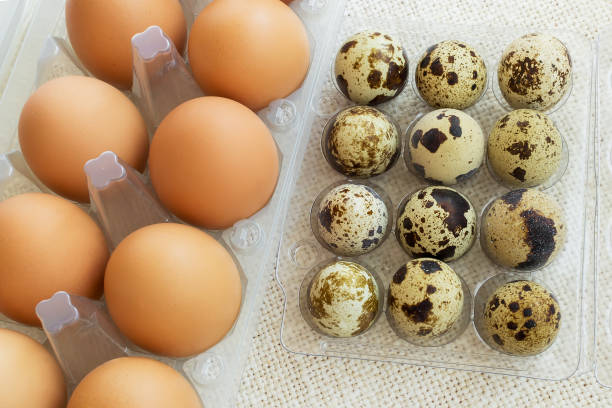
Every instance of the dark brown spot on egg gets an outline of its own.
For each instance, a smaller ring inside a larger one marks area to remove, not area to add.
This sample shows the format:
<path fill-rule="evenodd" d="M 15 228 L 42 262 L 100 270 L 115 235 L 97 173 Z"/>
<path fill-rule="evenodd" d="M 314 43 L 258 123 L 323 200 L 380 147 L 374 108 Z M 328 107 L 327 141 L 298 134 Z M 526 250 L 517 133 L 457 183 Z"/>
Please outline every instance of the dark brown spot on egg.
<path fill-rule="evenodd" d="M 550 316 L 554 315 L 556 310 L 554 305 L 550 303 L 549 308 L 547 312 L 547 315 Z"/>
<path fill-rule="evenodd" d="M 424 69 L 429 65 L 430 59 L 430 54 L 428 54 L 421 60 L 420 64 L 420 68 L 422 69 Z M 424 74 L 426 73 L 425 71 Z"/>
<path fill-rule="evenodd" d="M 452 86 L 458 83 L 458 75 L 454 72 L 448 72 L 447 75 L 447 83 Z"/>
<path fill-rule="evenodd" d="M 432 332 L 433 329 L 431 328 L 422 328 L 424 327 L 420 328 L 418 332 L 417 333 L 418 336 L 425 336 Z"/>
<path fill-rule="evenodd" d="M 433 307 L 433 305 L 428 297 L 422 301 L 414 305 L 402 304 L 401 309 L 407 317 L 416 323 L 421 323 L 426 322 Z"/>
<path fill-rule="evenodd" d="M 459 183 L 469 178 L 473 175 L 478 171 L 478 168 L 475 168 L 471 170 L 464 174 L 458 175 L 455 180 L 456 180 L 457 183 Z"/>
<path fill-rule="evenodd" d="M 516 124 L 517 126 L 521 131 L 522 132 L 526 134 L 528 133 L 528 129 L 530 126 L 530 125 L 529 121 L 517 121 Z"/>
<path fill-rule="evenodd" d="M 375 97 L 367 103 L 368 105 L 372 106 L 380 104 L 389 100 L 392 99 L 392 96 L 391 96 L 380 94 Z"/>
<path fill-rule="evenodd" d="M 524 141 L 515 142 L 506 149 L 510 154 L 514 155 L 518 155 L 521 160 L 529 159 L 532 153 L 532 149 L 536 147 L 533 145 L 530 146 L 528 141 L 524 140 Z"/>
<path fill-rule="evenodd" d="M 515 210 L 518 205 L 521 201 L 523 194 L 528 190 L 526 189 L 519 189 L 508 192 L 501 197 L 501 200 L 505 203 L 509 205 L 510 209 L 511 210 Z"/>
<path fill-rule="evenodd" d="M 469 52 L 472 57 L 476 57 L 476 55 L 474 51 L 473 50 L 469 50 L 471 51 Z"/>
<path fill-rule="evenodd" d="M 499 306 L 500 305 L 500 301 L 498 297 L 496 296 L 494 296 L 489 303 L 489 308 L 491 311 L 495 311 Z"/>
<path fill-rule="evenodd" d="M 474 70 L 472 75 L 472 79 L 477 79 L 478 75 L 478 72 L 475 70 Z"/>
<path fill-rule="evenodd" d="M 431 191 L 431 195 L 437 203 L 447 214 L 444 220 L 444 223 L 448 230 L 457 238 L 462 230 L 467 227 L 467 221 L 466 214 L 471 208 L 469 203 L 465 198 L 455 191 L 450 189 L 435 188 Z"/>
<path fill-rule="evenodd" d="M 466 45 L 462 43 L 457 43 L 458 46 L 462 48 L 466 48 Z"/>
<path fill-rule="evenodd" d="M 530 319 L 525 322 L 524 327 L 528 329 L 532 329 L 532 328 L 536 327 L 537 324 L 536 324 L 535 320 L 531 319 Z"/>
<path fill-rule="evenodd" d="M 437 288 L 436 287 L 431 285 L 427 285 L 427 287 L 426 291 L 428 294 L 432 294 L 436 292 L 437 290 Z"/>
<path fill-rule="evenodd" d="M 404 217 L 403 224 L 402 222 L 404 228 L 408 230 L 412 229 L 413 225 L 411 220 L 407 217 L 405 219 Z"/>
<path fill-rule="evenodd" d="M 518 326 L 515 322 L 508 322 L 507 324 L 507 328 L 511 330 L 515 330 L 519 327 Z"/>
<path fill-rule="evenodd" d="M 319 214 L 319 219 L 320 225 L 324 227 L 327 231 L 331 233 L 332 214 L 331 211 L 330 204 L 329 204 L 322 209 Z"/>
<path fill-rule="evenodd" d="M 523 341 L 526 337 L 526 333 L 522 331 L 520 331 L 516 333 L 514 337 L 517 341 Z"/>
<path fill-rule="evenodd" d="M 523 315 L 524 317 L 528 317 L 532 316 L 532 309 L 530 308 L 525 308 L 523 311 Z"/>
<path fill-rule="evenodd" d="M 401 284 L 404 280 L 407 273 L 407 267 L 406 265 L 402 265 L 393 276 L 393 282 L 396 284 Z"/>
<path fill-rule="evenodd" d="M 354 40 L 353 40 L 345 43 L 342 47 L 340 51 L 342 53 L 346 53 L 352 48 L 357 45 L 358 41 Z"/>
<path fill-rule="evenodd" d="M 474 83 L 471 87 L 471 90 L 474 91 L 476 89 L 477 85 L 475 84 Z"/>
<path fill-rule="evenodd" d="M 455 138 L 461 137 L 462 135 L 462 129 L 460 125 L 460 118 L 454 115 L 450 115 L 449 117 L 450 127 L 450 134 Z"/>
<path fill-rule="evenodd" d="M 425 204 L 425 208 L 430 208 L 434 205 L 433 201 L 427 201 Z"/>
<path fill-rule="evenodd" d="M 444 69 L 440 61 L 440 58 L 436 58 L 431 64 L 430 66 L 430 70 L 432 74 L 436 76 L 440 76 L 444 73 Z"/>
<path fill-rule="evenodd" d="M 532 290 L 530 286 L 527 284 L 525 284 L 522 288 L 523 291 L 530 291 Z"/>
<path fill-rule="evenodd" d="M 418 129 L 413 134 L 411 140 L 412 147 L 416 149 L 418 147 L 418 143 L 419 143 L 421 139 L 423 134 L 422 130 Z"/>
<path fill-rule="evenodd" d="M 446 260 L 450 259 L 455 256 L 456 246 L 449 246 L 439 251 L 438 252 L 435 256 L 437 258 L 442 260 Z"/>
<path fill-rule="evenodd" d="M 362 244 L 361 248 L 365 250 L 365 249 L 369 249 L 372 245 L 377 246 L 380 240 L 378 238 L 374 238 L 372 239 L 366 239 L 362 240 Z"/>
<path fill-rule="evenodd" d="M 518 302 L 511 302 L 508 306 L 509 310 L 513 312 L 517 312 L 520 308 Z"/>
<path fill-rule="evenodd" d="M 432 153 L 436 152 L 442 143 L 444 143 L 447 139 L 446 134 L 435 128 L 429 130 L 425 133 L 421 139 L 421 144 L 428 150 Z"/>
<path fill-rule="evenodd" d="M 523 219 L 524 224 L 526 231 L 525 243 L 529 246 L 530 250 L 525 261 L 518 264 L 518 269 L 530 269 L 544 266 L 555 249 L 555 238 L 557 231 L 553 220 L 538 213 L 536 210 L 531 209 L 523 211 L 520 215 Z"/>
<path fill-rule="evenodd" d="M 416 241 L 420 239 L 417 238 L 419 238 L 416 232 L 412 231 L 413 232 L 408 232 L 403 234 L 404 240 L 406 244 L 410 247 L 414 247 L 416 245 Z"/>
<path fill-rule="evenodd" d="M 508 88 L 513 92 L 519 95 L 526 95 L 531 90 L 535 90 L 539 89 L 541 85 L 541 81 L 539 77 L 539 64 L 536 59 L 534 59 L 527 57 L 520 59 L 513 63 L 511 60 L 513 54 L 511 53 L 506 56 L 502 62 L 502 65 L 505 70 L 510 72 L 510 76 L 507 83 Z"/>
<path fill-rule="evenodd" d="M 424 260 L 420 262 L 420 266 L 422 270 L 425 274 L 431 274 L 442 270 L 441 266 L 436 262 L 434 261 L 428 260 Z"/>
<path fill-rule="evenodd" d="M 492 337 L 495 343 L 501 346 L 505 345 L 503 341 L 498 334 L 493 334 Z"/>
<path fill-rule="evenodd" d="M 367 81 L 371 89 L 376 89 L 380 88 L 382 79 L 382 72 L 378 70 L 371 70 L 367 78 Z"/>
<path fill-rule="evenodd" d="M 526 171 L 523 169 L 519 167 L 517 167 L 510 173 L 509 174 L 511 175 L 515 178 L 522 182 L 526 181 L 525 180 Z"/>
<path fill-rule="evenodd" d="M 500 128 L 504 128 L 509 120 L 510 120 L 510 116 L 509 115 L 505 115 L 504 117 L 500 119 L 498 126 Z"/>
<path fill-rule="evenodd" d="M 400 92 L 404 85 L 406 81 L 408 73 L 408 69 L 407 64 L 399 65 L 392 61 L 388 63 L 388 68 L 387 75 L 385 81 L 382 86 L 387 89 L 397 91 L 396 95 Z"/>

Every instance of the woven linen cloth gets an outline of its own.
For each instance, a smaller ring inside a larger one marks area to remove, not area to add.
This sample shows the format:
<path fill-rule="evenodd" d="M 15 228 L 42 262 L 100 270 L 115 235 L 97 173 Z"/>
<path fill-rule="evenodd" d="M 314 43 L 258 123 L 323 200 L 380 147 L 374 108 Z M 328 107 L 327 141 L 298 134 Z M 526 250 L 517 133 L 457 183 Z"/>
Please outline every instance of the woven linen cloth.
<path fill-rule="evenodd" d="M 243 377 L 238 402 L 239 407 L 325 407 L 466 406 L 612 406 L 612 391 L 602 388 L 597 382 L 589 364 L 592 353 L 592 323 L 584 326 L 586 349 L 577 374 L 565 381 L 548 381 L 464 371 L 330 357 L 314 357 L 292 354 L 282 347 L 279 340 L 284 295 L 273 277 L 275 265 L 271 265 L 269 284 L 260 313 L 260 322 L 254 338 L 248 364 Z M 522 26 L 532 30 L 569 30 L 583 35 L 590 40 L 596 39 L 600 30 L 612 22 L 612 1 L 552 1 L 540 2 L 468 1 L 348 0 L 345 18 L 366 21 L 368 25 L 377 26 L 377 22 L 396 18 L 435 27 L 447 24 L 493 27 L 497 28 Z M 592 321 L 592 272 L 586 270 L 584 315 Z"/>

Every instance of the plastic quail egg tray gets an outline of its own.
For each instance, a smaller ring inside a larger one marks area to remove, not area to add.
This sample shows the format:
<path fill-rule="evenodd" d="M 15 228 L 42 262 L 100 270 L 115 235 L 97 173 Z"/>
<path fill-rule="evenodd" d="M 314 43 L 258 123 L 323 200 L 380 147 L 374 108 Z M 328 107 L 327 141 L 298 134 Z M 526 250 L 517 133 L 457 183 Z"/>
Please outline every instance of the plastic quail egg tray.
<path fill-rule="evenodd" d="M 250 218 L 225 231 L 208 231 L 227 247 L 240 265 L 243 276 L 243 300 L 239 317 L 230 333 L 213 348 L 193 358 L 176 360 L 161 358 L 148 354 L 151 358 L 159 358 L 183 372 L 199 393 L 205 406 L 223 407 L 232 405 L 239 389 L 241 376 L 249 353 L 251 340 L 256 324 L 265 282 L 270 278 L 274 259 L 279 243 L 279 228 L 293 168 L 300 136 L 308 125 L 306 112 L 310 110 L 314 84 L 318 83 L 319 67 L 332 57 L 332 45 L 327 40 L 335 37 L 334 21 L 338 20 L 344 11 L 345 1 L 295 0 L 291 6 L 303 21 L 310 35 L 311 47 L 311 70 L 301 88 L 285 99 L 276 101 L 258 113 L 271 130 L 282 157 L 282 167 L 276 192 L 267 206 Z M 18 149 L 17 125 L 21 108 L 29 96 L 38 86 L 53 78 L 68 75 L 89 75 L 79 62 L 71 48 L 66 31 L 64 12 L 65 0 L 27 0 L 28 11 L 23 17 L 17 14 L 19 32 L 13 41 L 0 44 L 10 50 L 0 76 L 9 80 L 0 97 L 0 153 Z M 0 200 L 19 193 L 44 189 L 30 174 L 18 154 L 0 157 Z M 41 342 L 45 341 L 44 333 L 39 329 L 23 326 L 0 316 L 0 327 L 7 327 L 27 333 Z M 183 0 L 189 24 L 209 0 Z"/>
<path fill-rule="evenodd" d="M 548 112 L 565 140 L 567 167 L 556 183 L 543 187 L 563 208 L 567 227 L 567 242 L 554 261 L 542 270 L 525 273 L 513 273 L 494 264 L 483 253 L 478 240 L 467 254 L 450 264 L 465 282 L 474 298 L 474 305 L 467 328 L 450 343 L 433 347 L 417 346 L 397 337 L 383 314 L 368 331 L 358 336 L 344 339 L 328 337 L 313 330 L 300 312 L 300 288 L 313 266 L 336 257 L 316 240 L 311 229 L 310 214 L 312 203 L 324 188 L 345 178 L 328 164 L 321 151 L 321 136 L 327 121 L 342 108 L 353 105 L 336 88 L 331 74 L 334 55 L 319 66 L 318 80 L 305 120 L 311 125 L 300 141 L 288 203 L 276 273 L 285 296 L 284 310 L 280 339 L 283 346 L 294 353 L 388 361 L 557 380 L 569 377 L 579 369 L 583 346 L 583 279 L 591 270 L 584 267 L 592 255 L 585 250 L 586 238 L 591 238 L 594 218 L 586 213 L 593 205 L 593 192 L 589 187 L 593 139 L 591 120 L 593 95 L 594 43 L 583 36 L 567 31 L 546 31 L 561 40 L 567 47 L 573 62 L 572 86 L 569 95 Z M 471 45 L 485 60 L 488 70 L 488 87 L 480 100 L 465 111 L 479 122 L 486 137 L 496 121 L 509 110 L 498 88 L 495 72 L 503 50 L 514 39 L 532 32 L 543 32 L 540 28 L 479 27 L 417 24 L 401 17 L 372 21 L 365 15 L 345 17 L 335 23 L 340 29 L 332 40 L 335 53 L 349 36 L 364 30 L 374 30 L 389 34 L 401 42 L 409 58 L 409 83 L 398 97 L 378 106 L 401 125 L 403 137 L 416 118 L 432 110 L 417 94 L 414 84 L 415 67 L 425 49 L 442 40 L 459 40 Z M 555 342 L 544 352 L 534 357 L 516 357 L 500 353 L 487 345 L 478 334 L 473 311 L 480 310 L 484 291 L 490 291 L 493 285 L 517 279 L 533 279 L 545 285 L 558 298 L 563 316 L 560 331 Z M 397 208 L 403 197 L 428 184 L 409 171 L 402 158 L 386 173 L 366 180 L 381 187 L 392 200 L 393 223 L 397 216 Z M 410 258 L 391 233 L 381 246 L 355 260 L 373 268 L 387 287 L 395 271 Z M 509 190 L 494 179 L 485 163 L 476 175 L 453 187 L 465 195 L 474 206 L 479 217 L 488 203 Z"/>

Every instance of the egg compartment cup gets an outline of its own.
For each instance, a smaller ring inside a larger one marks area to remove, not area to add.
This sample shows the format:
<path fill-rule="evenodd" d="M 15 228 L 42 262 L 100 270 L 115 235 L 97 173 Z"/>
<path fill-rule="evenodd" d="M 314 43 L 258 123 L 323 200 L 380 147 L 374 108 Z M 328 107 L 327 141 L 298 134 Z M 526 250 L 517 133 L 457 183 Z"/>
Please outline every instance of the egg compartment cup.
<path fill-rule="evenodd" d="M 371 268 L 362 261 L 356 261 L 352 258 L 340 257 L 333 257 L 325 260 L 312 267 L 305 276 L 300 286 L 299 295 L 299 305 L 302 316 L 312 329 L 327 338 L 333 339 L 336 338 L 321 331 L 314 321 L 310 308 L 309 295 L 313 280 L 318 273 L 325 267 L 337 261 L 345 261 L 357 263 L 366 269 L 372 276 L 377 284 L 378 294 L 378 310 L 376 315 L 372 320 L 369 327 L 355 336 L 361 336 L 373 327 L 379 319 L 383 312 L 386 302 L 384 283 L 374 269 Z"/>
<path fill-rule="evenodd" d="M 366 254 L 383 244 L 390 234 L 393 228 L 393 209 L 390 198 L 382 188 L 370 182 L 363 179 L 354 180 L 348 179 L 334 182 L 321 191 L 313 202 L 310 212 L 310 225 L 312 233 L 322 247 L 339 256 L 352 256 L 331 247 L 321 236 L 319 232 L 319 208 L 322 201 L 330 191 L 339 186 L 346 184 L 364 186 L 373 190 L 383 202 L 386 208 L 388 221 L 381 238 L 375 248 L 363 253 Z"/>
<path fill-rule="evenodd" d="M 296 0 L 290 5 L 304 23 L 311 43 L 310 70 L 300 89 L 285 98 L 273 102 L 258 114 L 270 129 L 281 157 L 279 178 L 275 193 L 266 206 L 250 218 L 239 221 L 231 228 L 221 231 L 206 231 L 226 247 L 240 269 L 243 294 L 240 313 L 233 327 L 223 340 L 203 354 L 186 359 L 172 359 L 154 355 L 130 346 L 130 352 L 164 361 L 185 374 L 199 393 L 205 406 L 225 407 L 234 406 L 259 314 L 259 310 L 275 253 L 278 248 L 280 223 L 287 208 L 288 190 L 302 140 L 299 136 L 310 123 L 305 121 L 306 111 L 312 102 L 313 88 L 321 74 L 320 65 L 328 61 L 335 51 L 327 39 L 336 37 L 337 25 L 333 24 L 344 12 L 346 0 L 326 1 Z M 0 152 L 13 151 L 0 157 L 0 199 L 31 191 L 49 192 L 30 171 L 18 149 L 17 126 L 21 108 L 31 93 L 39 86 L 53 78 L 69 75 L 90 75 L 77 58 L 68 39 L 64 16 L 65 0 L 27 0 L 32 6 L 32 19 L 22 21 L 27 30 L 22 44 L 16 44 L 16 58 L 13 66 L 3 65 L 0 78 L 10 78 L 0 98 L 0 134 L 5 135 Z M 151 136 L 164 114 L 183 101 L 201 95 L 199 88 L 194 88 L 189 66 L 161 30 L 151 27 L 133 38 L 135 81 L 133 90 L 126 93 L 140 108 Z M 112 233 L 107 233 L 111 245 L 115 245 L 121 235 L 143 224 L 175 218 L 162 207 L 157 207 L 156 197 L 147 193 L 150 189 L 147 172 L 144 176 L 126 170 L 126 174 L 113 173 L 117 169 L 110 159 L 109 175 L 113 182 L 112 189 L 98 188 L 92 196 L 93 206 L 81 205 L 84 210 L 100 215 L 103 225 Z M 0 325 L 25 332 L 41 342 L 46 338 L 39 328 L 26 327 L 0 316 Z M 192 23 L 197 13 L 211 0 L 182 0 L 188 24 Z M 121 196 L 131 202 L 138 197 L 145 200 L 148 213 L 138 208 L 121 208 L 111 204 L 111 196 Z M 91 174 L 91 183 L 96 184 L 96 174 Z M 121 224 L 121 228 L 107 228 L 111 225 Z"/>
<path fill-rule="evenodd" d="M 561 107 L 550 115 L 566 141 L 568 159 L 567 168 L 560 179 L 545 190 L 564 210 L 568 240 L 551 265 L 532 273 L 557 297 L 562 308 L 563 320 L 556 341 L 544 352 L 534 357 L 514 357 L 499 352 L 482 341 L 474 325 L 473 313 L 469 313 L 471 322 L 463 332 L 447 344 L 434 347 L 413 345 L 396 335 L 386 318 L 380 319 L 366 332 L 354 338 L 336 339 L 323 336 L 312 329 L 302 316 L 299 303 L 300 290 L 304 277 L 313 266 L 334 255 L 321 246 L 313 235 L 310 222 L 311 207 L 318 194 L 333 181 L 342 178 L 329 164 L 321 152 L 321 138 L 327 121 L 341 109 L 354 105 L 338 91 L 329 70 L 335 54 L 324 64 L 305 120 L 310 124 L 298 154 L 288 199 L 289 209 L 283 224 L 283 233 L 275 275 L 285 297 L 280 342 L 287 351 L 300 354 L 376 360 L 554 380 L 564 379 L 590 368 L 587 303 L 583 301 L 583 295 L 588 295 L 585 284 L 593 273 L 588 239 L 594 226 L 592 218 L 595 206 L 591 167 L 591 131 L 592 75 L 595 55 L 592 42 L 578 34 L 564 30 L 550 31 L 566 45 L 572 58 L 574 72 L 572 90 Z M 462 26 L 424 24 L 399 17 L 408 14 L 399 9 L 396 16 L 373 21 L 366 15 L 350 15 L 335 23 L 340 26 L 340 35 L 330 40 L 336 53 L 348 37 L 363 30 L 384 27 L 383 31 L 396 37 L 406 49 L 407 55 L 417 56 L 430 45 L 449 39 L 464 41 L 479 51 L 488 67 L 494 67 L 506 45 L 522 35 L 541 30 L 528 27 Z M 463 280 L 471 293 L 491 277 L 509 272 L 490 261 L 478 243 L 463 256 L 449 264 Z M 414 175 L 407 167 L 404 158 L 390 170 L 369 180 L 383 189 L 389 196 L 395 209 L 406 194 L 426 186 L 427 182 Z M 482 168 L 471 177 L 451 187 L 466 195 L 478 215 L 491 199 L 509 191 Z M 410 259 L 395 239 L 388 239 L 375 249 L 354 259 L 371 265 L 387 285 L 398 267 Z M 412 87 L 406 87 L 396 98 L 377 106 L 399 123 L 403 135 L 415 118 L 434 109 L 423 102 Z M 495 122 L 507 112 L 495 96 L 492 83 L 480 100 L 464 111 L 479 123 L 485 135 L 489 134 Z M 410 60 L 409 77 L 414 75 L 417 60 Z"/>

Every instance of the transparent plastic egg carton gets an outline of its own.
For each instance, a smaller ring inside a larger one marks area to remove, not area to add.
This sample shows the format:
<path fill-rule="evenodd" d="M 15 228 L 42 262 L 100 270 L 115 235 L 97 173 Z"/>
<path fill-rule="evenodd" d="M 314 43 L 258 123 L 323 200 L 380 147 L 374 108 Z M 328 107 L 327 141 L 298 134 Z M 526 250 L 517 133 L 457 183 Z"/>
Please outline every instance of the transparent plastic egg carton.
<path fill-rule="evenodd" d="M 561 306 L 562 321 L 557 340 L 544 353 L 531 357 L 515 357 L 493 350 L 478 336 L 472 311 L 470 324 L 460 336 L 446 345 L 431 347 L 416 346 L 398 337 L 383 315 L 362 335 L 343 339 L 324 336 L 311 329 L 300 312 L 300 285 L 312 267 L 335 256 L 316 241 L 311 229 L 310 212 L 314 200 L 326 186 L 347 178 L 332 169 L 321 152 L 321 136 L 328 119 L 342 108 L 352 105 L 335 87 L 332 73 L 335 54 L 320 67 L 319 81 L 308 112 L 310 132 L 301 140 L 292 191 L 287 201 L 289 208 L 284 222 L 277 268 L 277 279 L 285 295 L 283 318 L 280 339 L 283 346 L 291 352 L 309 355 L 333 356 L 394 362 L 486 372 L 554 380 L 564 379 L 575 373 L 579 366 L 582 348 L 583 318 L 582 294 L 585 255 L 585 234 L 591 230 L 593 219 L 586 219 L 586 209 L 591 198 L 587 187 L 588 167 L 591 159 L 592 131 L 590 127 L 594 57 L 593 43 L 581 35 L 563 30 L 550 31 L 533 28 L 451 26 L 438 24 L 419 24 L 399 17 L 373 21 L 364 16 L 347 16 L 336 24 L 341 28 L 334 41 L 334 54 L 349 36 L 364 30 L 374 30 L 391 35 L 401 42 L 409 58 L 409 83 L 398 97 L 377 107 L 392 117 L 401 127 L 403 137 L 416 117 L 433 110 L 416 93 L 414 82 L 415 68 L 422 54 L 429 46 L 444 40 L 459 40 L 471 45 L 485 59 L 489 80 L 487 89 L 479 101 L 465 111 L 479 122 L 486 137 L 495 123 L 508 109 L 494 80 L 497 64 L 505 47 L 514 39 L 532 32 L 547 32 L 559 38 L 568 48 L 574 66 L 570 95 L 551 110 L 550 116 L 566 141 L 569 163 L 562 177 L 546 190 L 564 209 L 568 239 L 558 257 L 548 266 L 535 272 L 511 273 L 492 263 L 483 253 L 478 237 L 470 252 L 449 264 L 465 281 L 474 299 L 478 301 L 479 288 L 489 289 L 491 284 L 520 279 L 532 279 L 545 285 L 557 298 Z M 427 185 L 408 170 L 401 158 L 390 171 L 366 180 L 383 189 L 391 197 L 393 222 L 397 219 L 397 207 L 405 195 Z M 392 232 L 384 243 L 373 251 L 354 259 L 372 267 L 384 282 L 386 294 L 391 277 L 409 259 Z M 465 195 L 474 206 L 479 218 L 488 202 L 509 190 L 495 181 L 484 163 L 476 175 L 453 187 Z M 474 304 L 474 310 L 482 310 L 481 306 Z M 398 11 L 397 16 L 408 14 Z"/>
<path fill-rule="evenodd" d="M 596 260 L 596 279 L 595 283 L 596 299 L 595 349 L 596 353 L 595 375 L 599 384 L 612 389 L 612 283 L 609 278 L 612 271 L 612 220 L 609 215 L 612 208 L 612 192 L 610 188 L 612 181 L 612 41 L 612 25 L 608 27 L 600 33 L 598 48 L 598 121 L 596 143 L 596 147 L 598 162 L 597 171 L 598 191 L 597 232 L 595 240 L 597 253 Z"/>
<path fill-rule="evenodd" d="M 234 327 L 222 341 L 201 355 L 185 359 L 169 359 L 152 355 L 115 339 L 117 334 L 106 314 L 103 304 L 60 293 L 50 299 L 42 313 L 48 321 L 50 329 L 58 330 L 48 337 L 64 369 L 71 389 L 93 366 L 82 354 L 88 352 L 99 357 L 99 361 L 125 354 L 147 355 L 166 362 L 184 373 L 199 393 L 205 406 L 224 407 L 233 405 L 250 349 L 251 339 L 256 326 L 263 293 L 279 243 L 279 228 L 296 155 L 299 137 L 307 123 L 305 119 L 314 85 L 319 82 L 320 65 L 331 58 L 333 45 L 326 41 L 336 29 L 332 23 L 338 20 L 344 11 L 345 1 L 295 0 L 291 6 L 304 22 L 311 40 L 311 69 L 301 88 L 285 99 L 276 101 L 258 113 L 270 129 L 278 147 L 281 158 L 281 170 L 275 194 L 267 205 L 256 214 L 224 231 L 207 231 L 229 249 L 242 273 L 243 292 L 241 310 Z M 1 71 L 8 79 L 7 85 L 0 97 L 0 153 L 7 153 L 0 156 L 0 200 L 24 192 L 46 190 L 29 171 L 18 149 L 17 125 L 22 106 L 33 91 L 48 80 L 65 75 L 89 75 L 74 55 L 67 36 L 64 15 L 65 0 L 28 0 L 33 18 L 21 22 L 28 30 L 18 47 L 17 58 Z M 150 183 L 111 155 L 101 155 L 96 165 L 106 174 L 88 173 L 94 206 L 81 206 L 93 216 L 96 212 L 111 244 L 118 242 L 108 230 L 109 223 L 120 230 L 122 210 L 103 193 L 107 182 L 139 201 L 143 209 L 153 209 L 151 219 L 163 221 L 172 220 L 157 204 L 154 195 L 149 195 Z M 171 85 L 159 90 L 149 78 L 150 70 L 156 64 L 148 64 L 152 58 L 168 58 L 171 69 L 189 72 L 172 46 L 147 55 L 146 47 L 155 45 L 156 41 L 132 42 L 139 49 L 141 60 L 134 63 L 139 88 L 126 94 L 140 107 L 151 133 L 167 111 L 182 101 L 199 95 L 199 89 L 185 87 L 185 81 L 181 82 L 182 92 L 173 95 Z M 48 340 L 42 330 L 24 326 L 0 316 L 0 327 L 7 327 L 27 333 L 42 343 Z M 182 0 L 189 26 L 199 11 L 210 1 Z M 163 39 L 158 32 L 149 32 L 151 38 Z"/>

